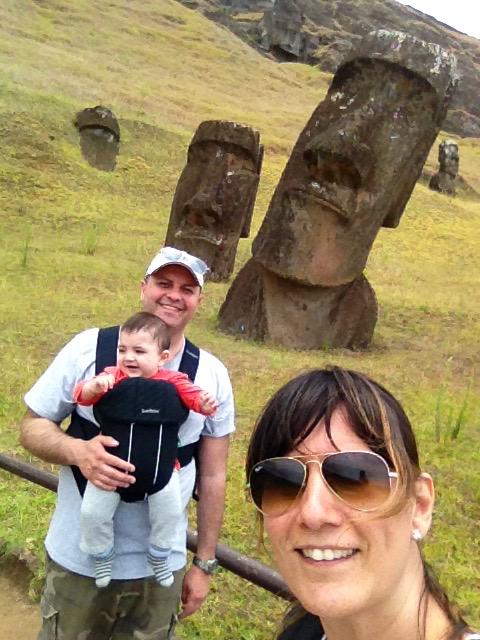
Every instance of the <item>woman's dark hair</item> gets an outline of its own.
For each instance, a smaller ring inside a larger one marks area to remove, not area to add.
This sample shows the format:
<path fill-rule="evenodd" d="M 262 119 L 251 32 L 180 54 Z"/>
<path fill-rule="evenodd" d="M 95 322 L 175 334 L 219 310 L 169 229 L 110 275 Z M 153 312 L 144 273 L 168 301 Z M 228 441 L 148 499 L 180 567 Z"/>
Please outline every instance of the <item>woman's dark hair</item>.
<path fill-rule="evenodd" d="M 157 343 L 160 351 L 168 350 L 170 346 L 170 331 L 165 322 L 153 314 L 148 312 L 143 311 L 135 314 L 127 319 L 121 326 L 121 331 L 129 334 L 141 331 L 146 331 L 150 332 L 153 338 Z"/>
<path fill-rule="evenodd" d="M 258 462 L 267 458 L 287 455 L 298 447 L 321 421 L 332 445 L 337 448 L 331 432 L 331 419 L 334 411 L 341 411 L 354 432 L 370 449 L 383 457 L 389 466 L 398 473 L 398 480 L 391 497 L 384 509 L 376 513 L 376 517 L 387 517 L 399 512 L 414 494 L 414 484 L 420 473 L 420 466 L 415 437 L 409 420 L 400 403 L 382 386 L 364 374 L 334 366 L 325 369 L 312 371 L 299 375 L 279 389 L 267 403 L 258 419 L 251 437 L 246 462 L 247 480 L 253 466 Z M 468 627 L 456 608 L 451 605 L 445 592 L 439 584 L 432 571 L 423 559 L 425 586 L 422 602 L 428 603 L 426 597 L 429 593 L 444 611 L 452 625 L 452 633 L 449 640 L 460 639 Z M 303 610 L 296 604 L 284 622 L 289 624 L 300 616 Z M 427 607 L 422 606 L 424 621 Z"/>

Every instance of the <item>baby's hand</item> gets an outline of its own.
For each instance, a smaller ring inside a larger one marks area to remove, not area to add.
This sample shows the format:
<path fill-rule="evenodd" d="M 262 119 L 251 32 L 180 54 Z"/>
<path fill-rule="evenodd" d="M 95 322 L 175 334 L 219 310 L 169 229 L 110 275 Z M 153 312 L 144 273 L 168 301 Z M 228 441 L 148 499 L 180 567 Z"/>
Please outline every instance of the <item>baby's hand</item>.
<path fill-rule="evenodd" d="M 85 383 L 84 387 L 84 391 L 92 395 L 97 395 L 101 393 L 104 393 L 113 388 L 114 383 L 115 379 L 112 374 L 103 374 L 94 377 L 89 381 Z"/>
<path fill-rule="evenodd" d="M 209 392 L 204 391 L 200 396 L 200 406 L 201 412 L 205 415 L 212 415 L 216 412 L 218 408 L 218 404 L 215 397 Z"/>

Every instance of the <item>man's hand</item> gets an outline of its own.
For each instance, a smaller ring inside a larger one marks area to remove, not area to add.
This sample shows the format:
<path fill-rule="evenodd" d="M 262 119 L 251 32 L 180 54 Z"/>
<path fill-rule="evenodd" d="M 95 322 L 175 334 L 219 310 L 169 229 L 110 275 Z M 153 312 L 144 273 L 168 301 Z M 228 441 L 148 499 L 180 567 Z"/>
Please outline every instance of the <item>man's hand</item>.
<path fill-rule="evenodd" d="M 75 465 L 79 467 L 85 477 L 100 488 L 107 490 L 114 490 L 118 487 L 127 487 L 135 481 L 134 476 L 130 475 L 135 469 L 133 465 L 106 451 L 104 447 L 113 447 L 118 446 L 118 442 L 111 437 L 99 435 L 87 441 L 71 437 L 64 432 L 58 424 L 40 416 L 31 410 L 28 410 L 21 423 L 20 441 L 25 448 L 38 457 L 50 463 L 64 465 Z"/>
<path fill-rule="evenodd" d="M 118 442 L 110 436 L 99 435 L 90 440 L 75 440 L 72 446 L 75 446 L 75 463 L 80 469 L 83 475 L 91 482 L 99 488 L 109 491 L 113 491 L 119 487 L 124 488 L 135 482 L 135 477 L 129 474 L 135 472 L 135 466 L 106 451 L 104 447 L 113 447 L 118 446 Z"/>
<path fill-rule="evenodd" d="M 187 572 L 184 577 L 181 597 L 182 605 L 182 609 L 179 618 L 185 618 L 198 610 L 203 603 L 208 593 L 211 579 L 212 578 L 196 566 L 192 566 Z"/>

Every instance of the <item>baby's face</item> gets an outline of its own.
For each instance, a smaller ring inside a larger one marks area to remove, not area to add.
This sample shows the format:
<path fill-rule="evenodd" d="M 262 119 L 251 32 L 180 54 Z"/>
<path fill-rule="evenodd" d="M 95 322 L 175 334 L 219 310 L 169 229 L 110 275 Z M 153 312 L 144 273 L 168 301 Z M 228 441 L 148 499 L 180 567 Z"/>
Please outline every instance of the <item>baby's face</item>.
<path fill-rule="evenodd" d="M 123 373 L 129 377 L 150 377 L 155 374 L 159 368 L 161 360 L 161 353 L 157 342 L 149 331 L 143 330 L 133 333 L 121 332 L 119 341 L 117 359 L 117 365 Z"/>

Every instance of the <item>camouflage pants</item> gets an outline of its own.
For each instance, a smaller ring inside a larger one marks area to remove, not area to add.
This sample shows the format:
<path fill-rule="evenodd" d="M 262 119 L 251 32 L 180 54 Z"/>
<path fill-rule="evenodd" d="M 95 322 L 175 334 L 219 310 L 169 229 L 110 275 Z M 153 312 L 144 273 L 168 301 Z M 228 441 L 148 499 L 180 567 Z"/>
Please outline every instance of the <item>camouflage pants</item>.
<path fill-rule="evenodd" d="M 97 589 L 94 579 L 71 573 L 47 558 L 47 570 L 46 581 L 41 601 L 43 625 L 37 640 L 172 640 L 177 617 L 177 613 L 184 573 L 183 569 L 174 573 L 175 583 L 169 588 L 159 586 L 153 578 L 123 581 L 114 579 L 107 588 Z"/>

